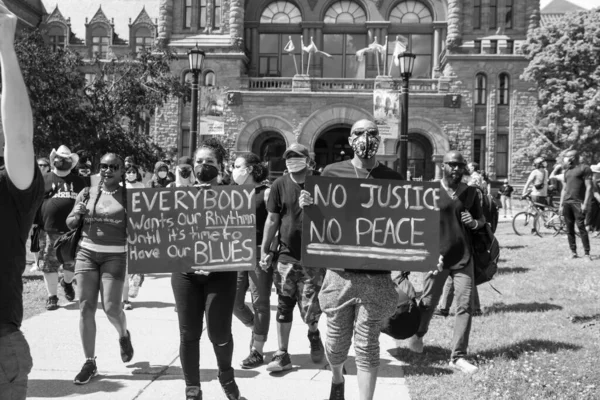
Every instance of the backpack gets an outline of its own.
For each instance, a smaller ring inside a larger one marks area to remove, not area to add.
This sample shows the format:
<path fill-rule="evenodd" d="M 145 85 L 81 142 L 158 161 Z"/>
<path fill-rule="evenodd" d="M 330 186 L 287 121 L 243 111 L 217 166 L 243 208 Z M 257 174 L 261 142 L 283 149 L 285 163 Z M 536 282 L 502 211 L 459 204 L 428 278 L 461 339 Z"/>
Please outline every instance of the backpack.
<path fill-rule="evenodd" d="M 475 284 L 479 285 L 490 281 L 496 273 L 498 269 L 498 263 L 500 252 L 499 244 L 494 234 L 494 230 L 490 222 L 486 222 L 484 227 L 474 231 L 470 229 L 471 237 L 472 255 L 473 259 L 474 269 Z M 478 195 L 483 201 L 483 211 L 487 221 L 486 211 L 491 214 L 490 218 L 493 220 L 493 213 L 494 207 L 486 203 L 494 203 L 485 196 L 480 196 L 477 190 Z M 498 211 L 497 207 L 495 208 L 496 216 L 496 225 Z M 474 199 L 468 204 L 472 204 Z"/>
<path fill-rule="evenodd" d="M 401 340 L 406 339 L 414 335 L 418 331 L 421 320 L 421 313 L 416 300 L 416 292 L 412 284 L 408 279 L 409 272 L 402 272 L 395 280 L 396 287 L 399 297 L 398 307 L 394 315 L 384 322 L 381 332 L 386 334 L 397 340 Z"/>

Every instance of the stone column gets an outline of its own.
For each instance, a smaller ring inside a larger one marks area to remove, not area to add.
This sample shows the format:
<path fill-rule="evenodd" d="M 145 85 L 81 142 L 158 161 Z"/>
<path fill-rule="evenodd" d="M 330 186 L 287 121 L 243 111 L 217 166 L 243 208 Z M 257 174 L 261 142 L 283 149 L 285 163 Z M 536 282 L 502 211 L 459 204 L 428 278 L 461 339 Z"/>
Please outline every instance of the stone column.
<path fill-rule="evenodd" d="M 434 154 L 432 157 L 432 161 L 434 162 L 435 166 L 435 172 L 434 181 L 440 181 L 443 177 L 443 155 L 439 154 Z"/>
<path fill-rule="evenodd" d="M 439 69 L 439 60 L 441 52 L 442 31 L 446 23 L 434 23 L 434 34 L 433 53 L 432 72 L 432 76 L 435 76 L 435 72 Z"/>
<path fill-rule="evenodd" d="M 463 0 L 448 0 L 448 33 L 446 43 L 448 49 L 452 49 L 460 45 L 462 41 L 462 6 Z"/>
<path fill-rule="evenodd" d="M 173 0 L 160 0 L 159 7 L 159 14 L 158 31 L 157 40 L 160 46 L 167 44 L 170 38 L 171 33 L 173 29 Z"/>
<path fill-rule="evenodd" d="M 229 17 L 229 22 L 230 36 L 232 40 L 236 40 L 236 38 L 242 38 L 242 35 L 244 23 L 244 0 L 231 0 L 230 4 Z"/>

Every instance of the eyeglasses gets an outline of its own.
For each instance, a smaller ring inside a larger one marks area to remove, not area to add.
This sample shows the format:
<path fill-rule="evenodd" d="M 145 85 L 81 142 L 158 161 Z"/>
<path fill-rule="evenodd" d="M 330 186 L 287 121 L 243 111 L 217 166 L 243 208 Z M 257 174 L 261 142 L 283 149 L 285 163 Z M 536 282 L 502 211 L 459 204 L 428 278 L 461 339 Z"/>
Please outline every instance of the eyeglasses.
<path fill-rule="evenodd" d="M 379 134 L 378 129 L 372 128 L 367 129 L 363 128 L 358 128 L 351 132 L 352 135 L 360 136 L 361 135 L 365 134 L 365 133 L 371 136 L 378 136 Z"/>
<path fill-rule="evenodd" d="M 100 166 L 100 170 L 105 171 L 109 169 L 114 172 L 114 171 L 118 171 L 120 169 L 120 165 L 118 164 L 107 164 L 101 163 Z"/>
<path fill-rule="evenodd" d="M 37 165 L 39 166 L 37 167 L 41 168 L 45 168 L 49 167 L 49 164 L 41 163 Z"/>
<path fill-rule="evenodd" d="M 448 166 L 453 169 L 456 168 L 464 168 L 465 166 L 465 164 L 464 163 L 456 162 L 445 162 L 444 164 Z"/>

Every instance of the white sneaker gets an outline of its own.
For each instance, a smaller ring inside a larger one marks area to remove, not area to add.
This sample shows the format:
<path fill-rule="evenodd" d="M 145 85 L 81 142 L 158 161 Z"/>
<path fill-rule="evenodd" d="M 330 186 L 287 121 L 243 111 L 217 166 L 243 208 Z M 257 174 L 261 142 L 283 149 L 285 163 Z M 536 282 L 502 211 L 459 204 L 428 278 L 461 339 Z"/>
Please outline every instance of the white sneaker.
<path fill-rule="evenodd" d="M 455 361 L 450 361 L 449 363 L 450 367 L 457 369 L 463 372 L 468 374 L 472 374 L 478 371 L 478 367 L 470 363 L 466 360 L 464 358 L 460 358 Z"/>
<path fill-rule="evenodd" d="M 417 337 L 417 333 L 408 339 L 408 349 L 416 353 L 422 353 L 423 351 L 423 338 L 418 336 Z"/>

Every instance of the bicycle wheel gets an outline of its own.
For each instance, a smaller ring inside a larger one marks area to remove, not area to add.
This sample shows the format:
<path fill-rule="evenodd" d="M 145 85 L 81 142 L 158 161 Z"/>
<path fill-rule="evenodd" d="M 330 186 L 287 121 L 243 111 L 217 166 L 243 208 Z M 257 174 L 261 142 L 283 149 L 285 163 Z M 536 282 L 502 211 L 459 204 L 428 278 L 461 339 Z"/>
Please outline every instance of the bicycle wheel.
<path fill-rule="evenodd" d="M 512 225 L 515 233 L 520 236 L 531 234 L 535 234 L 535 227 L 534 225 L 535 215 L 525 211 L 517 213 L 513 218 Z"/>
<path fill-rule="evenodd" d="M 539 213 L 535 218 L 534 225 L 536 233 L 539 237 L 554 236 L 560 231 L 560 227 L 561 223 L 559 215 L 555 211 L 551 210 L 544 210 Z"/>

